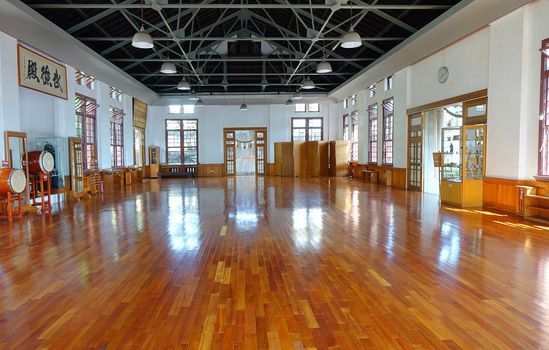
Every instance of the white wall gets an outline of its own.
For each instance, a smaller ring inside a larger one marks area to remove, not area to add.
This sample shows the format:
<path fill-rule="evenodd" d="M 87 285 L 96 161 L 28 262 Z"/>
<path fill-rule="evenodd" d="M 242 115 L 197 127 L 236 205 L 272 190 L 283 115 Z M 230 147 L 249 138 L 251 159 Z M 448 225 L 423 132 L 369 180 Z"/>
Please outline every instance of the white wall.
<path fill-rule="evenodd" d="M 67 79 L 68 99 L 66 100 L 28 89 L 19 86 L 17 74 L 17 39 L 0 32 L 0 159 L 5 159 L 4 140 L 4 131 L 22 131 L 27 133 L 29 150 L 34 150 L 36 146 L 35 141 L 37 137 L 70 137 L 76 135 L 75 124 L 75 105 L 74 98 L 76 92 L 95 99 L 99 105 L 97 112 L 97 129 L 98 159 L 101 168 L 111 168 L 110 151 L 110 141 L 109 106 L 121 107 L 126 114 L 124 121 L 124 156 L 126 165 L 133 165 L 133 137 L 132 98 L 124 93 L 122 103 L 109 97 L 109 85 L 97 81 L 94 91 L 75 84 L 75 69 L 67 65 Z"/>
<path fill-rule="evenodd" d="M 274 162 L 274 142 L 291 141 L 291 117 L 315 117 L 322 116 L 325 140 L 333 140 L 337 138 L 339 129 L 335 126 L 339 119 L 336 113 L 337 109 L 335 104 L 321 104 L 319 113 L 294 113 L 294 108 L 281 105 L 267 104 L 269 105 L 248 105 L 248 111 L 241 111 L 238 105 L 208 105 L 195 109 L 195 114 L 169 114 L 169 106 L 149 106 L 149 118 L 146 133 L 146 140 L 147 146 L 159 146 L 161 150 L 161 162 L 166 162 L 165 135 L 165 119 L 198 119 L 199 135 L 199 162 L 203 164 L 219 164 L 224 162 L 223 135 L 223 128 L 248 127 L 266 127 L 268 140 L 268 163 Z"/>

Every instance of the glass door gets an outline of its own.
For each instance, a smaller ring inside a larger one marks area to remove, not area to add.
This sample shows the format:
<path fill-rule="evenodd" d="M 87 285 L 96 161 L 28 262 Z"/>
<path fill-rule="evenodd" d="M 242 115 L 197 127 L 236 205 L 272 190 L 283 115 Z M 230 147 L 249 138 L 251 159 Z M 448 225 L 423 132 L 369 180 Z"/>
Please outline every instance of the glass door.
<path fill-rule="evenodd" d="M 413 191 L 422 191 L 422 168 L 423 156 L 422 158 L 423 150 L 423 130 L 422 113 L 417 115 L 409 116 L 408 154 L 408 188 Z"/>
<path fill-rule="evenodd" d="M 225 130 L 224 137 L 224 144 L 225 152 L 224 150 L 225 160 L 225 174 L 228 176 L 235 176 L 235 130 Z"/>
<path fill-rule="evenodd" d="M 266 144 L 266 130 L 257 130 L 256 133 L 256 175 L 265 175 L 265 166 Z"/>

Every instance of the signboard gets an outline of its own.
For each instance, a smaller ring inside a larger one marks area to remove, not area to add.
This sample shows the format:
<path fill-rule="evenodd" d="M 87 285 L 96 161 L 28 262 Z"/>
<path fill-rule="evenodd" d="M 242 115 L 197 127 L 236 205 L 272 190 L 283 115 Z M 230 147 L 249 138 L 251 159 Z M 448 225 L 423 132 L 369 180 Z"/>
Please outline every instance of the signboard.
<path fill-rule="evenodd" d="M 18 45 L 18 69 L 19 85 L 30 89 L 48 94 L 60 98 L 67 99 L 67 76 L 66 67 L 46 57 L 23 46 Z"/>

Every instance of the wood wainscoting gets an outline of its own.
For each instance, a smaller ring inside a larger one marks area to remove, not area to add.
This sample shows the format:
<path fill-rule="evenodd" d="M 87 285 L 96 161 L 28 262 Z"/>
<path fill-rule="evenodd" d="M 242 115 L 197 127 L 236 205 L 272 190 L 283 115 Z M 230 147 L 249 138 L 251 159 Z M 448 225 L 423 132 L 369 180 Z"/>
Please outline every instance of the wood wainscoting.
<path fill-rule="evenodd" d="M 224 171 L 224 164 L 199 164 L 197 167 L 197 176 L 200 177 L 220 177 L 225 176 Z"/>
<path fill-rule="evenodd" d="M 407 183 L 406 179 L 407 169 L 405 168 L 399 168 L 388 166 L 372 164 L 359 164 L 355 167 L 353 167 L 353 177 L 362 178 L 362 173 L 360 172 L 364 169 L 377 171 L 378 175 L 378 183 L 383 184 L 397 188 L 403 189 L 407 189 Z"/>
<path fill-rule="evenodd" d="M 516 186 L 531 186 L 543 191 L 545 193 L 549 193 L 549 183 L 532 180 L 521 180 L 497 178 L 488 177 L 483 179 L 483 206 L 486 208 L 491 208 L 495 209 L 520 215 L 524 215 L 524 209 L 521 204 L 520 192 Z"/>

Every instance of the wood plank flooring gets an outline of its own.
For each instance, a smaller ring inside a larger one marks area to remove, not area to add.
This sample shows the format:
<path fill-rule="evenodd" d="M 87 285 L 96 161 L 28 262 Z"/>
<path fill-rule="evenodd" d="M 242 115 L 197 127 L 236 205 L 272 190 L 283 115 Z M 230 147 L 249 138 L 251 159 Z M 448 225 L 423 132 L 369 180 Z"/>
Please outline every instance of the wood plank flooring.
<path fill-rule="evenodd" d="M 26 218 L 0 227 L 0 349 L 549 349 L 549 228 L 502 213 L 439 207 L 438 198 L 345 179 L 243 178 L 219 178 L 152 180 L 117 193 L 103 195 L 56 210 L 52 216 Z"/>

